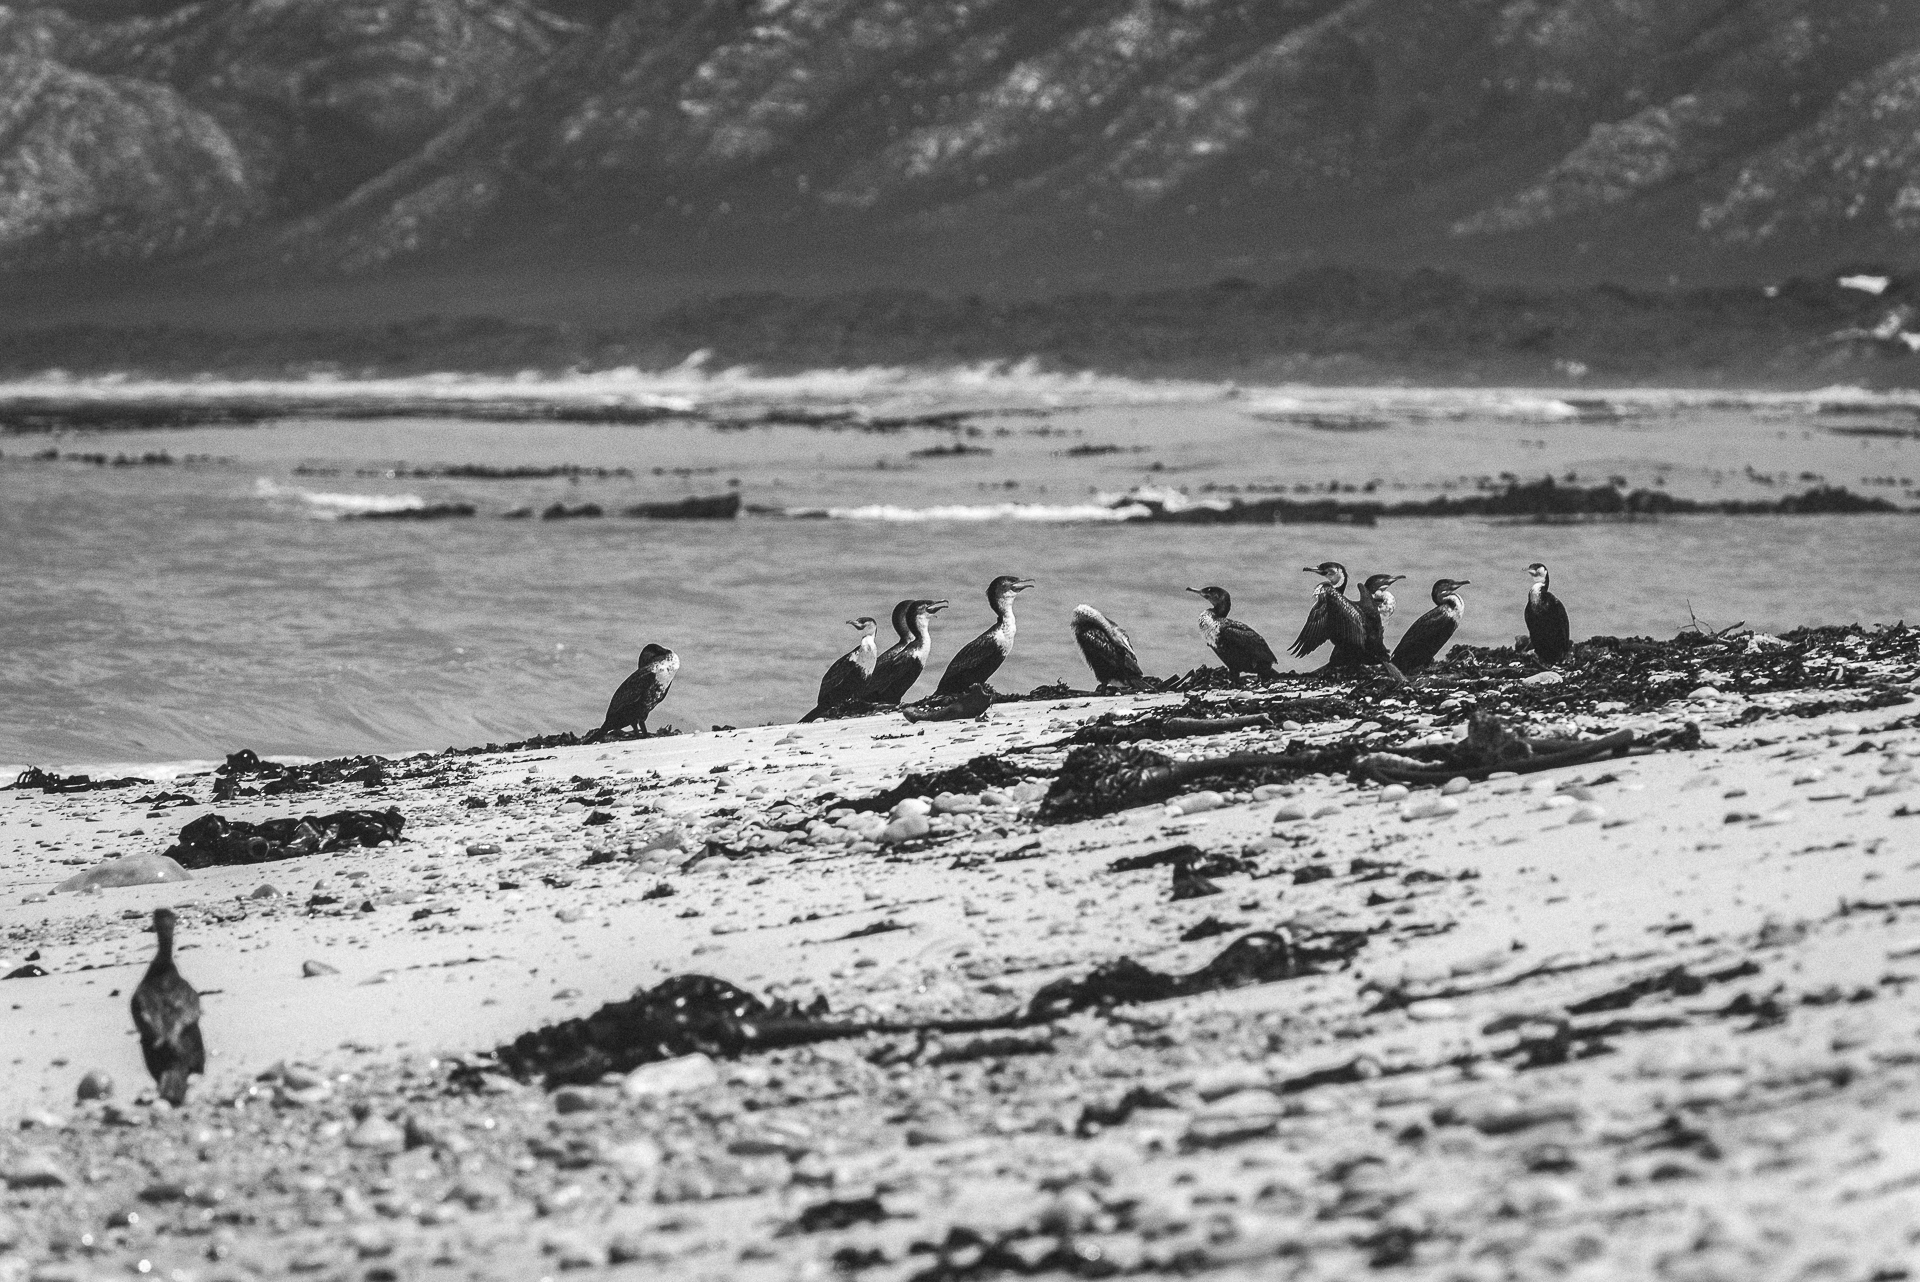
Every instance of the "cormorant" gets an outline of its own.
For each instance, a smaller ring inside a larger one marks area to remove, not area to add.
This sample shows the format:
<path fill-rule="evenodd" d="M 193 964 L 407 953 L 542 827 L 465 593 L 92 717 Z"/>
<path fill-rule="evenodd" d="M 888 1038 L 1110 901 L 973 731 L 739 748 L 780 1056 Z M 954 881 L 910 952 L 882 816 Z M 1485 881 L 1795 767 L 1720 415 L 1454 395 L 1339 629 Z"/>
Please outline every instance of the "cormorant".
<path fill-rule="evenodd" d="M 596 739 L 616 730 L 636 724 L 643 735 L 648 733 L 646 723 L 651 713 L 667 695 L 680 665 L 677 655 L 666 647 L 650 642 L 639 654 L 636 671 L 626 678 L 610 700 L 603 725 L 589 737 Z"/>
<path fill-rule="evenodd" d="M 948 601 L 913 600 L 896 607 L 896 619 L 903 618 L 910 622 L 911 633 L 877 657 L 873 671 L 854 698 L 864 703 L 898 703 L 911 688 L 923 671 L 931 648 L 930 623 L 933 614 L 947 607 Z"/>
<path fill-rule="evenodd" d="M 1436 581 L 1430 591 L 1434 606 L 1410 626 L 1392 653 L 1391 661 L 1401 672 L 1412 675 L 1429 666 L 1456 631 L 1464 614 L 1464 603 L 1457 591 L 1471 582 L 1443 578 Z"/>
<path fill-rule="evenodd" d="M 1362 586 L 1361 595 L 1358 604 L 1365 630 L 1365 652 L 1368 661 L 1375 664 L 1391 663 L 1391 656 L 1384 643 L 1384 622 L 1391 617 L 1396 607 L 1396 601 L 1390 590 L 1391 584 L 1404 579 L 1403 575 L 1376 574 L 1369 577 Z"/>
<path fill-rule="evenodd" d="M 1266 678 L 1277 677 L 1276 658 L 1268 644 L 1258 632 L 1243 622 L 1229 618 L 1231 598 L 1227 591 L 1215 585 L 1199 589 L 1186 589 L 1206 598 L 1210 607 L 1199 616 L 1199 627 L 1205 640 L 1229 671 L 1236 674 L 1251 672 Z"/>
<path fill-rule="evenodd" d="M 1071 626 L 1076 641 L 1098 684 L 1102 685 L 1141 680 L 1143 675 L 1137 656 L 1125 631 L 1092 606 L 1081 603 L 1073 612 Z"/>
<path fill-rule="evenodd" d="M 1532 580 L 1524 613 L 1527 628 L 1535 652 L 1543 663 L 1551 665 L 1562 663 L 1570 654 L 1572 649 L 1569 620 L 1564 604 L 1549 590 L 1550 576 L 1547 566 L 1537 562 L 1529 565 L 1528 572 Z"/>
<path fill-rule="evenodd" d="M 859 644 L 832 663 L 820 682 L 816 706 L 802 718 L 802 722 L 811 722 L 830 709 L 857 696 L 872 671 L 875 662 L 877 621 L 867 615 L 847 622 L 861 631 Z"/>
<path fill-rule="evenodd" d="M 1315 600 L 1303 629 L 1289 651 L 1296 657 L 1304 657 L 1331 640 L 1333 648 L 1329 666 L 1360 666 L 1367 662 L 1365 624 L 1360 608 L 1344 594 L 1349 575 L 1344 566 L 1335 562 L 1326 562 L 1316 567 L 1305 567 L 1304 572 L 1320 575 L 1325 581 L 1316 588 Z"/>
<path fill-rule="evenodd" d="M 1002 574 L 993 579 L 987 589 L 987 599 L 996 616 L 996 623 L 960 649 L 949 663 L 936 688 L 935 695 L 950 695 L 962 693 L 974 685 L 986 683 L 1003 663 L 1010 652 L 1017 627 L 1013 611 L 1013 599 L 1017 594 L 1034 586 L 1034 581 Z"/>
<path fill-rule="evenodd" d="M 176 917 L 172 909 L 160 908 L 153 913 L 153 925 L 157 940 L 157 952 L 132 996 L 131 1011 L 140 1038 L 144 1062 L 155 1080 L 160 1097 L 177 1107 L 185 1101 L 189 1075 L 205 1072 L 205 1053 L 199 1025 L 200 1009 L 197 992 L 181 975 L 173 963 L 173 942 Z"/>

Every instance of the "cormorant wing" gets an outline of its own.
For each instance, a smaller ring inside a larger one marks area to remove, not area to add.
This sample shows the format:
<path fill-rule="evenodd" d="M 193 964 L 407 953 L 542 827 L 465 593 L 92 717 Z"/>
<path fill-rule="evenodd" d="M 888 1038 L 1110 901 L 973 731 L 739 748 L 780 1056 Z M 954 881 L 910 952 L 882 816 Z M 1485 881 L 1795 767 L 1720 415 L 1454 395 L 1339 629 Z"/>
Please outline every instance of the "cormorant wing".
<path fill-rule="evenodd" d="M 962 647 L 949 663 L 936 688 L 936 695 L 949 695 L 964 692 L 974 684 L 986 682 L 1004 662 L 1006 654 L 997 643 L 996 629 L 989 629 Z"/>
<path fill-rule="evenodd" d="M 602 729 L 615 729 L 643 721 L 665 696 L 671 677 L 663 684 L 657 670 L 650 666 L 638 669 L 627 677 L 616 691 L 609 703 Z"/>
<path fill-rule="evenodd" d="M 838 658 L 822 677 L 818 691 L 817 708 L 823 710 L 844 702 L 858 694 L 870 674 L 858 661 L 857 650 Z"/>
<path fill-rule="evenodd" d="M 923 662 L 909 652 L 906 642 L 890 648 L 878 657 L 873 671 L 855 697 L 863 702 L 878 703 L 897 703 L 918 679 L 924 667 Z"/>
<path fill-rule="evenodd" d="M 1277 660 L 1271 648 L 1262 636 L 1250 626 L 1235 619 L 1222 620 L 1216 651 L 1228 668 L 1234 672 L 1246 671 L 1265 672 L 1273 670 L 1277 665 Z"/>
<path fill-rule="evenodd" d="M 1392 663 L 1403 671 L 1418 671 L 1429 665 L 1457 628 L 1457 623 L 1444 608 L 1436 606 L 1426 612 L 1409 627 L 1394 650 L 1391 659 Z"/>
<path fill-rule="evenodd" d="M 1314 604 L 1300 633 L 1290 648 L 1290 653 L 1296 657 L 1304 657 L 1332 638 L 1332 608 L 1329 602 L 1330 591 L 1323 587 L 1316 592 Z"/>
<path fill-rule="evenodd" d="M 1140 679 L 1142 672 L 1137 657 L 1125 632 L 1110 621 L 1108 630 L 1092 625 L 1075 628 L 1076 640 L 1097 681 L 1104 682 L 1117 679 Z"/>

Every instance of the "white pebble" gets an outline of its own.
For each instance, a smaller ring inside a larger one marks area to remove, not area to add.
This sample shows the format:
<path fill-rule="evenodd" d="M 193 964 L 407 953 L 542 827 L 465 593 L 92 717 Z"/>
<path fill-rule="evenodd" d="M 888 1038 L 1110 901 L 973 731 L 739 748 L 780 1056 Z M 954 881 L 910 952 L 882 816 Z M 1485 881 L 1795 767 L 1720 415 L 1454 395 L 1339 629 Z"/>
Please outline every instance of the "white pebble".
<path fill-rule="evenodd" d="M 1218 809 L 1226 804 L 1224 797 L 1218 791 L 1206 790 L 1178 800 L 1170 804 L 1169 808 L 1179 815 L 1195 814 Z"/>
<path fill-rule="evenodd" d="M 1568 818 L 1568 823 L 1580 823 L 1595 822 L 1603 819 L 1606 813 L 1603 807 L 1596 803 L 1586 802 L 1575 806 Z"/>
<path fill-rule="evenodd" d="M 1273 815 L 1273 820 L 1276 824 L 1300 821 L 1310 818 L 1310 809 L 1305 805 L 1298 802 L 1286 802 L 1277 807 Z"/>
<path fill-rule="evenodd" d="M 1722 698 L 1721 692 L 1716 688 L 1710 685 L 1704 685 L 1693 690 L 1687 697 L 1690 702 L 1711 702 Z"/>
<path fill-rule="evenodd" d="M 879 841 L 890 844 L 898 843 L 927 835 L 932 827 L 930 821 L 925 814 L 906 814 L 887 824 L 879 835 Z"/>
<path fill-rule="evenodd" d="M 892 819 L 899 819 L 910 815 L 924 817 L 932 812 L 932 802 L 924 798 L 913 797 L 903 799 L 894 806 L 889 814 Z"/>
<path fill-rule="evenodd" d="M 1293 795 L 1296 789 L 1284 785 L 1269 784 L 1256 787 L 1250 796 L 1254 802 L 1263 802 Z"/>
<path fill-rule="evenodd" d="M 1470 781 L 1464 777 L 1457 776 L 1447 781 L 1440 790 L 1443 795 L 1456 795 L 1468 791 L 1471 785 Z"/>
<path fill-rule="evenodd" d="M 1381 803 L 1391 803 L 1404 800 L 1410 793 L 1410 789 L 1406 785 L 1398 784 L 1391 784 L 1381 789 L 1377 799 Z"/>
<path fill-rule="evenodd" d="M 1563 683 L 1565 679 L 1561 673 L 1551 670 L 1547 670 L 1532 675 L 1522 680 L 1524 684 L 1539 686 L 1551 685 Z"/>
<path fill-rule="evenodd" d="M 1460 803 L 1448 797 L 1435 797 L 1409 803 L 1401 809 L 1401 819 L 1409 821 L 1428 818 L 1440 818 L 1460 813 L 1461 808 Z"/>

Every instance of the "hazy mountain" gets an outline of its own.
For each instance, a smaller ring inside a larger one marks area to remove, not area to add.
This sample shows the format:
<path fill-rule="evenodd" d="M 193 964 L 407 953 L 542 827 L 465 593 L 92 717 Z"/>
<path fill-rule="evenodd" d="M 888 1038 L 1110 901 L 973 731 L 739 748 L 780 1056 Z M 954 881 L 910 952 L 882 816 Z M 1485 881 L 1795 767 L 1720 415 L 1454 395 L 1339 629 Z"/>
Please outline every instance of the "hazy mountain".
<path fill-rule="evenodd" d="M 71 0 L 0 6 L 0 269 L 16 274 L 106 264 L 190 264 L 196 279 L 338 278 L 422 266 L 442 271 L 512 255 L 663 266 L 776 260 L 830 273 L 890 255 L 897 261 L 1085 263 L 1123 273 L 1173 257 L 1212 267 L 1357 257 L 1648 276 L 1670 263 L 1787 266 L 1877 257 L 1909 261 L 1920 242 L 1920 6 L 1906 0 L 451 0 Z"/>

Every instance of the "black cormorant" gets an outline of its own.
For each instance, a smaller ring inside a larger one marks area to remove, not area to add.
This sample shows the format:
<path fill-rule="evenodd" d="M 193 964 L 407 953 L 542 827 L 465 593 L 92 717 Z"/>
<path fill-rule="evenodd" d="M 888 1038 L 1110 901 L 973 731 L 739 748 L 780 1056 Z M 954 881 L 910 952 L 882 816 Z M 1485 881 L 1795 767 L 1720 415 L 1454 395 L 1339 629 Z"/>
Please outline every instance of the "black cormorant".
<path fill-rule="evenodd" d="M 1365 630 L 1365 651 L 1368 662 L 1376 664 L 1391 663 L 1391 656 L 1384 643 L 1384 626 L 1396 608 L 1396 601 L 1390 590 L 1391 584 L 1404 579 L 1403 575 L 1374 574 L 1363 583 L 1358 604 Z"/>
<path fill-rule="evenodd" d="M 1549 590 L 1550 576 L 1547 566 L 1536 562 L 1527 567 L 1532 581 L 1524 614 L 1526 625 L 1535 652 L 1544 664 L 1558 665 L 1570 655 L 1572 648 L 1569 619 L 1564 604 Z"/>
<path fill-rule="evenodd" d="M 974 685 L 986 683 L 1004 662 L 1010 652 L 1017 628 L 1013 608 L 1014 596 L 1035 585 L 1032 580 L 1002 574 L 993 579 L 987 589 L 987 599 L 996 616 L 996 624 L 962 647 L 949 663 L 936 688 L 936 695 L 950 695 L 962 693 Z"/>
<path fill-rule="evenodd" d="M 1073 612 L 1071 627 L 1076 641 L 1098 684 L 1102 685 L 1141 680 L 1143 675 L 1137 656 L 1125 631 L 1092 606 L 1081 603 Z"/>
<path fill-rule="evenodd" d="M 185 1101 L 189 1075 L 205 1072 L 205 1053 L 199 1025 L 200 1009 L 197 992 L 180 974 L 173 962 L 173 941 L 176 918 L 172 909 L 159 908 L 152 915 L 158 950 L 132 996 L 131 1009 L 146 1066 L 156 1083 L 160 1097 L 177 1107 Z"/>
<path fill-rule="evenodd" d="M 1442 578 L 1434 583 L 1431 593 L 1434 606 L 1410 626 L 1392 653 L 1391 661 L 1401 672 L 1410 675 L 1420 672 L 1431 664 L 1456 631 L 1464 614 L 1464 603 L 1457 590 L 1470 582 Z"/>
<path fill-rule="evenodd" d="M 636 725 L 643 735 L 648 734 L 646 720 L 668 693 L 680 665 L 674 651 L 650 642 L 639 654 L 636 671 L 627 677 L 612 696 L 602 726 L 588 738 L 600 738 L 613 731 Z"/>
<path fill-rule="evenodd" d="M 1327 561 L 1316 567 L 1305 567 L 1304 572 L 1320 575 L 1324 580 L 1316 589 L 1315 600 L 1303 629 L 1289 651 L 1296 657 L 1305 657 L 1327 642 L 1332 641 L 1331 666 L 1358 666 L 1367 662 L 1365 624 L 1360 608 L 1344 594 L 1349 576 L 1344 565 Z"/>
<path fill-rule="evenodd" d="M 800 720 L 811 722 L 830 709 L 855 697 L 871 674 L 875 662 L 877 621 L 867 615 L 847 622 L 862 632 L 859 643 L 830 666 L 820 682 L 816 706 Z"/>
<path fill-rule="evenodd" d="M 1257 631 L 1243 622 L 1229 618 L 1231 598 L 1227 591 L 1216 585 L 1198 589 L 1186 589 L 1206 598 L 1210 607 L 1199 617 L 1199 628 L 1208 645 L 1231 673 L 1255 673 L 1265 678 L 1278 677 L 1276 657 L 1267 642 Z"/>
<path fill-rule="evenodd" d="M 931 648 L 930 623 L 932 614 L 947 607 L 948 601 L 915 600 L 902 605 L 911 606 L 903 615 L 910 625 L 910 634 L 877 657 L 873 671 L 854 698 L 864 703 L 899 703 L 922 673 Z M 902 615 L 897 607 L 896 618 Z"/>

